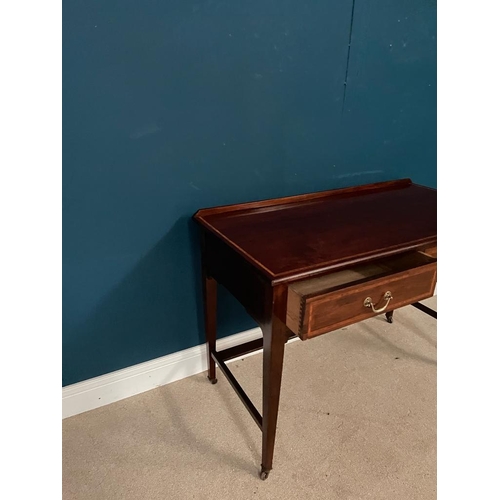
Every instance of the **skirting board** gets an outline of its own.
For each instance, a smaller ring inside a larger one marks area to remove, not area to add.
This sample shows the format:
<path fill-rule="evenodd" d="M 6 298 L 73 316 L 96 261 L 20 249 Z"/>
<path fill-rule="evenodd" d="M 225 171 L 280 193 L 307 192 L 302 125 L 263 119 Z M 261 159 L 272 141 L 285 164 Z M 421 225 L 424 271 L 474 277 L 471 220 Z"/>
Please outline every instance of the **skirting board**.
<path fill-rule="evenodd" d="M 202 372 L 207 369 L 206 346 L 202 344 L 194 347 L 97 377 L 68 386 L 62 388 L 62 419 L 67 418 L 121 400 Z M 217 349 L 220 350 L 235 346 L 258 338 L 262 336 L 262 332 L 259 327 L 217 340 Z M 242 356 L 247 357 L 262 351 L 261 350 Z M 437 286 L 433 294 L 437 296 Z M 298 339 L 290 339 L 289 343 Z M 235 361 L 241 357 L 230 361 Z"/>
<path fill-rule="evenodd" d="M 62 419 L 66 418 L 121 400 L 202 372 L 207 369 L 206 346 L 202 344 L 194 347 L 116 371 L 68 386 L 62 388 Z M 259 327 L 217 340 L 217 349 L 220 350 L 235 346 L 258 338 L 262 336 L 262 332 Z M 247 357 L 261 351 L 256 351 L 241 357 Z"/>

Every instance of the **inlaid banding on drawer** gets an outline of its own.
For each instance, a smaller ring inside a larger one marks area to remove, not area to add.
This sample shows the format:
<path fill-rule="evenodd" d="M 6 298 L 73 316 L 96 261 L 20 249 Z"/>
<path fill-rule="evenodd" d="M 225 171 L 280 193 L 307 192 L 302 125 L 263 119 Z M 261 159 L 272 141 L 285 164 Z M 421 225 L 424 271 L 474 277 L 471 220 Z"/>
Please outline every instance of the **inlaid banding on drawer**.
<path fill-rule="evenodd" d="M 287 326 L 304 340 L 371 317 L 382 312 L 387 312 L 423 299 L 432 296 L 436 281 L 436 259 L 422 253 L 417 252 L 383 260 L 372 264 L 359 266 L 328 275 L 292 284 L 288 290 L 287 317 Z"/>

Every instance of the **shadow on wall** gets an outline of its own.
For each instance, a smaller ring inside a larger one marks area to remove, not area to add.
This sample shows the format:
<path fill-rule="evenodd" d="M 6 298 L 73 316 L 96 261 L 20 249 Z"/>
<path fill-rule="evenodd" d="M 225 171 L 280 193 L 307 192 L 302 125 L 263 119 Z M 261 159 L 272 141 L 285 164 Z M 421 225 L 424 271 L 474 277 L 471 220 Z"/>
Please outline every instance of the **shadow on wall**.
<path fill-rule="evenodd" d="M 103 300 L 89 318 L 66 333 L 63 345 L 63 385 L 67 385 L 178 351 L 204 342 L 203 310 L 199 245 L 199 230 L 196 223 L 187 215 L 177 220 L 171 229 L 116 287 Z M 218 322 L 219 337 L 257 326 L 245 313 L 242 306 L 223 288 L 219 287 L 219 307 L 224 313 Z M 192 311 L 191 315 L 181 315 L 179 311 Z M 239 328 L 242 317 L 248 320 Z M 164 346 L 163 353 L 159 353 L 159 346 Z"/>

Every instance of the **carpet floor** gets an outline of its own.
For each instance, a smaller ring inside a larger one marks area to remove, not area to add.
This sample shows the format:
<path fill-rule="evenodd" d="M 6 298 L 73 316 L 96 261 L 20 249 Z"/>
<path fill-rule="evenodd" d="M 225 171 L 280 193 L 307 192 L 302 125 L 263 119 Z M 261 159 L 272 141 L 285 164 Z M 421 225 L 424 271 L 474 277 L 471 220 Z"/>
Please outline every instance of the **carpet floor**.
<path fill-rule="evenodd" d="M 436 320 L 410 306 L 395 311 L 393 324 L 388 324 L 383 315 L 305 342 L 296 341 L 286 346 L 279 418 L 273 468 L 266 482 L 259 480 L 261 433 L 222 374 L 218 372 L 218 383 L 212 386 L 203 373 L 71 418 L 63 420 L 63 500 L 244 499 L 427 500 L 436 499 Z M 257 407 L 261 409 L 262 353 L 230 363 L 231 369 Z M 434 309 L 438 306 L 434 297 L 423 302 Z"/>

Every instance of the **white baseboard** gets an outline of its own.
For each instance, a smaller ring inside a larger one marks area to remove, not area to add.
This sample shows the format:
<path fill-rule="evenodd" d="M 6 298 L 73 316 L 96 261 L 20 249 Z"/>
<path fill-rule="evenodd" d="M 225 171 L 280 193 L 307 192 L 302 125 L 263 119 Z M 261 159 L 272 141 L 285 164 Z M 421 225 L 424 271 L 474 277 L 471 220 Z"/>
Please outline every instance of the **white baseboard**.
<path fill-rule="evenodd" d="M 194 347 L 120 370 L 71 385 L 62 388 L 62 419 L 106 405 L 205 371 L 207 367 L 206 350 L 205 343 Z M 259 327 L 217 340 L 217 349 L 221 350 L 253 340 L 263 335 Z M 257 351 L 243 356 L 247 357 L 260 351 Z"/>

